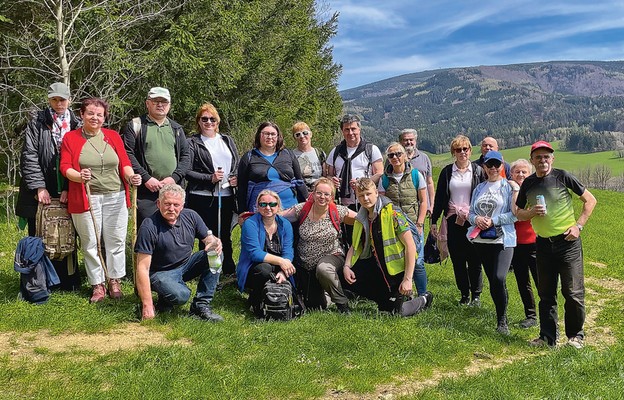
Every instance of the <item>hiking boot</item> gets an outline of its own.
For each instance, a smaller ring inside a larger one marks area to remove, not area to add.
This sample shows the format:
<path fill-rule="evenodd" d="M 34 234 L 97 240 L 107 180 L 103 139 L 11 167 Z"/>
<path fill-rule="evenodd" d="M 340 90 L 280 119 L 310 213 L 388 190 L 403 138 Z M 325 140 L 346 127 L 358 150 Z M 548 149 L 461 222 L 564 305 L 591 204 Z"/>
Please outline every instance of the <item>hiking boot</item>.
<path fill-rule="evenodd" d="M 113 299 L 120 299 L 123 295 L 121 288 L 121 280 L 119 279 L 110 279 L 109 282 L 109 296 Z"/>
<path fill-rule="evenodd" d="M 506 336 L 510 335 L 510 332 L 508 326 L 507 318 L 505 316 L 500 318 L 499 318 L 496 330 L 499 333 Z"/>
<path fill-rule="evenodd" d="M 163 313 L 172 312 L 174 308 L 175 307 L 171 304 L 165 301 L 160 298 L 159 297 L 155 305 L 155 311 L 158 313 Z"/>
<path fill-rule="evenodd" d="M 534 339 L 529 342 L 529 345 L 533 347 L 548 347 L 553 348 L 557 345 L 555 343 L 551 343 L 547 340 L 545 338 L 539 337 L 535 339 Z"/>
<path fill-rule="evenodd" d="M 567 345 L 571 346 L 577 349 L 582 349 L 584 346 L 583 338 L 580 336 L 576 336 L 568 339 Z"/>
<path fill-rule="evenodd" d="M 462 306 L 468 306 L 470 303 L 470 298 L 467 296 L 462 296 L 459 302 L 459 305 Z"/>
<path fill-rule="evenodd" d="M 470 303 L 469 306 L 478 308 L 481 307 L 481 303 L 480 298 L 479 296 L 475 296 Z"/>
<path fill-rule="evenodd" d="M 351 310 L 348 303 L 342 304 L 335 303 L 339 313 L 348 315 L 351 314 Z"/>
<path fill-rule="evenodd" d="M 93 291 L 92 295 L 90 299 L 90 303 L 94 303 L 103 301 L 106 295 L 106 289 L 104 283 L 100 283 L 102 284 L 92 285 Z"/>
<path fill-rule="evenodd" d="M 210 306 L 199 306 L 191 305 L 189 312 L 190 316 L 198 318 L 202 320 L 213 322 L 220 322 L 224 319 L 219 315 L 215 313 L 211 310 Z"/>
<path fill-rule="evenodd" d="M 519 324 L 520 328 L 524 329 L 528 329 L 529 328 L 537 325 L 537 320 L 534 318 L 526 318 L 526 319 L 520 322 Z"/>
<path fill-rule="evenodd" d="M 424 306 L 424 309 L 428 309 L 432 304 L 434 296 L 430 291 L 428 291 L 422 296 L 425 298 L 426 302 Z"/>

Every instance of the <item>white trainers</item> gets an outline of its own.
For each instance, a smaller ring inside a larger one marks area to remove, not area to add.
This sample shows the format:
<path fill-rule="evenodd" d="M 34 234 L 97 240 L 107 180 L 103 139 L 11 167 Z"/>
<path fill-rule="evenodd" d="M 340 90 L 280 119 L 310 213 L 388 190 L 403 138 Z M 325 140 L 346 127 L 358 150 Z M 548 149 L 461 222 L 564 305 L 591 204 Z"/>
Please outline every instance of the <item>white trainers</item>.
<path fill-rule="evenodd" d="M 581 349 L 584 347 L 583 338 L 579 336 L 576 336 L 569 339 L 567 343 L 568 345 L 573 347 L 577 349 Z"/>

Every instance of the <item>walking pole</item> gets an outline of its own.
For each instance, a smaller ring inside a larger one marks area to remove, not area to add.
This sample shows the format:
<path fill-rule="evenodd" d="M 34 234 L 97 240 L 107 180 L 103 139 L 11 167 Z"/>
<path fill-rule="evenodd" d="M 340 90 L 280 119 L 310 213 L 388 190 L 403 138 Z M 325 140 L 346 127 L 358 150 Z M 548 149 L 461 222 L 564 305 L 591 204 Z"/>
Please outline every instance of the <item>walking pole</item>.
<path fill-rule="evenodd" d="M 136 280 L 137 260 L 137 256 L 134 251 L 135 243 L 136 245 L 138 227 L 137 222 L 137 192 L 138 188 L 131 184 L 131 205 L 133 225 L 132 233 L 131 246 L 132 256 L 133 278 L 134 287 L 136 293 Z"/>
<path fill-rule="evenodd" d="M 104 273 L 105 277 L 105 281 L 108 282 L 108 271 L 104 260 L 102 255 L 101 248 L 101 240 L 100 233 L 97 227 L 97 224 L 94 212 L 92 208 L 91 194 L 88 180 L 85 184 L 89 206 L 89 210 L 93 224 L 94 229 L 96 237 L 97 249 L 98 256 L 100 260 Z"/>
<path fill-rule="evenodd" d="M 218 218 L 217 237 L 221 237 L 221 217 L 222 205 L 221 186 L 221 180 L 217 182 L 218 188 Z M 222 169 L 222 167 L 218 167 L 218 171 Z"/>

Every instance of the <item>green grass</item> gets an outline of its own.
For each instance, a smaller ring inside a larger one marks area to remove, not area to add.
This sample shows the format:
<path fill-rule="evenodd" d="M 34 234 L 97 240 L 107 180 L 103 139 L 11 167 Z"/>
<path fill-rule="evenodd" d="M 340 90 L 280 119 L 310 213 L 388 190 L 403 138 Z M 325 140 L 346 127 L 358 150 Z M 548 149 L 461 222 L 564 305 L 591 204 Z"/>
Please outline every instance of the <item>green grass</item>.
<path fill-rule="evenodd" d="M 595 191 L 599 204 L 583 233 L 587 275 L 588 347 L 578 352 L 564 346 L 553 351 L 528 347 L 527 341 L 537 336 L 538 329 L 520 330 L 516 324 L 524 317 L 513 274 L 508 279 L 511 337 L 502 337 L 495 332 L 495 312 L 486 281 L 482 308 L 459 308 L 451 265 L 427 265 L 430 289 L 437 295 L 432 309 L 412 318 L 403 319 L 378 313 L 371 303 L 364 301 L 351 302 L 355 311 L 350 317 L 331 312 L 312 312 L 293 322 L 255 322 L 246 308 L 246 301 L 230 284 L 215 295 L 214 307 L 226 320 L 220 324 L 210 324 L 187 318 L 188 305 L 173 314 L 158 316 L 154 321 L 138 322 L 137 300 L 128 281 L 124 283 L 125 298 L 119 302 L 107 301 L 97 305 L 88 304 L 89 288 L 76 293 L 54 293 L 50 302 L 40 307 L 17 301 L 18 277 L 11 264 L 15 244 L 20 236 L 12 224 L 2 223 L 3 240 L 0 246 L 0 398 L 157 399 L 308 399 L 329 397 L 378 398 L 379 385 L 398 386 L 390 392 L 408 399 L 522 399 L 545 398 L 568 399 L 620 398 L 624 388 L 624 316 L 621 311 L 624 293 L 616 286 L 624 281 L 624 264 L 618 218 L 624 194 Z M 425 387 L 411 386 L 430 379 L 431 383 Z M 114 335 L 122 327 L 126 336 Z M 151 336 L 161 337 L 161 341 L 150 340 Z"/>

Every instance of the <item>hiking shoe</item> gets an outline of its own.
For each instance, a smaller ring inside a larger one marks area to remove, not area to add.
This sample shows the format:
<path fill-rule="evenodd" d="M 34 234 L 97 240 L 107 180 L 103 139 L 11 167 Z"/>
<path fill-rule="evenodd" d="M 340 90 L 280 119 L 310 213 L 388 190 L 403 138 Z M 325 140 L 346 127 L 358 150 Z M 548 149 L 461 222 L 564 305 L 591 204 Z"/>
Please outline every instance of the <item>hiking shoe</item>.
<path fill-rule="evenodd" d="M 496 330 L 498 333 L 506 336 L 510 335 L 510 332 L 508 327 L 507 318 L 503 317 L 499 319 L 498 324 Z"/>
<path fill-rule="evenodd" d="M 198 318 L 202 320 L 213 322 L 220 322 L 224 319 L 219 315 L 215 313 L 211 310 L 210 306 L 201 306 L 199 307 L 192 305 L 189 312 L 190 316 Z"/>
<path fill-rule="evenodd" d="M 481 307 L 481 303 L 480 298 L 481 297 L 477 296 L 473 298 L 469 305 L 469 306 L 478 308 Z"/>
<path fill-rule="evenodd" d="M 459 305 L 462 306 L 468 306 L 470 303 L 470 298 L 467 296 L 462 296 L 459 302 Z"/>
<path fill-rule="evenodd" d="M 90 303 L 95 303 L 103 301 L 106 295 L 106 289 L 104 283 L 100 283 L 102 284 L 92 285 L 93 291 L 92 295 L 90 299 Z"/>
<path fill-rule="evenodd" d="M 537 320 L 534 318 L 526 318 L 526 319 L 520 322 L 519 324 L 520 328 L 524 329 L 528 329 L 529 328 L 537 325 Z"/>
<path fill-rule="evenodd" d="M 576 336 L 568 339 L 567 345 L 571 346 L 577 349 L 582 349 L 584 346 L 583 338 L 580 336 Z"/>
<path fill-rule="evenodd" d="M 555 343 L 551 343 L 547 340 L 545 338 L 539 337 L 535 339 L 534 339 L 529 342 L 529 345 L 533 347 L 547 347 L 554 348 L 556 344 Z"/>
<path fill-rule="evenodd" d="M 113 299 L 120 299 L 123 295 L 121 288 L 121 280 L 119 279 L 110 279 L 109 282 L 109 296 Z"/>
<path fill-rule="evenodd" d="M 155 305 L 155 311 L 158 313 L 163 313 L 172 312 L 174 308 L 175 307 L 171 304 L 165 301 L 160 298 L 159 297 Z"/>
<path fill-rule="evenodd" d="M 336 303 L 336 306 L 339 313 L 348 315 L 351 314 L 351 310 L 348 303 L 342 304 L 340 304 Z"/>
<path fill-rule="evenodd" d="M 428 291 L 422 296 L 425 298 L 426 302 L 424 306 L 424 309 L 427 309 L 431 307 L 434 297 L 434 295 L 429 291 Z"/>

